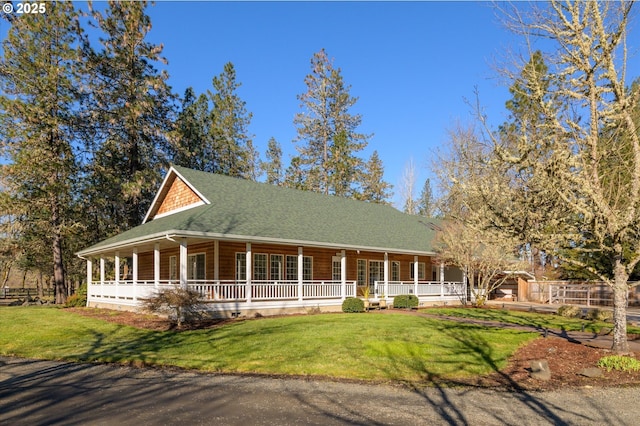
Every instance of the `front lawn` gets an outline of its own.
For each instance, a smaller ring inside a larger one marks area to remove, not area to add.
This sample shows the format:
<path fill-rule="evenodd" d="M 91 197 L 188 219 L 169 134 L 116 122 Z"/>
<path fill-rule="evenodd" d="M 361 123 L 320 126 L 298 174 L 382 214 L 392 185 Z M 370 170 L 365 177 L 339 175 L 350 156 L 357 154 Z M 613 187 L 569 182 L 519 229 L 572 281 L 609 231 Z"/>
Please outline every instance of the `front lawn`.
<path fill-rule="evenodd" d="M 31 358 L 94 362 L 112 362 L 140 365 L 172 366 L 207 371 L 315 376 L 382 381 L 425 382 L 435 379 L 454 380 L 489 374 L 503 368 L 508 358 L 519 347 L 539 335 L 520 331 L 494 329 L 447 321 L 400 314 L 331 314 L 239 320 L 217 328 L 176 332 L 143 330 L 78 315 L 63 309 L 39 307 L 7 307 L 0 309 L 0 355 Z"/>
<path fill-rule="evenodd" d="M 528 326 L 533 326 L 543 329 L 545 328 L 549 329 L 571 331 L 581 331 L 584 325 L 584 331 L 596 333 L 600 333 L 604 329 L 612 329 L 614 325 L 610 322 L 593 321 L 577 318 L 567 318 L 556 314 L 519 311 L 487 307 L 485 308 L 427 308 L 420 311 L 428 314 L 469 318 L 487 321 L 491 321 Z M 640 327 L 628 325 L 627 330 L 629 334 L 640 334 Z"/>

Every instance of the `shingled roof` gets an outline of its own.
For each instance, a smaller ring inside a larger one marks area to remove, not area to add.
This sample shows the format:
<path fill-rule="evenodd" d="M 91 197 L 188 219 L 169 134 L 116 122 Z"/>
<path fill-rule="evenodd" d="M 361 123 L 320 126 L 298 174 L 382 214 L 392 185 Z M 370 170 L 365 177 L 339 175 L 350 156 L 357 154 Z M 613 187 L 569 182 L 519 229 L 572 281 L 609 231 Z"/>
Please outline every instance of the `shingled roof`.
<path fill-rule="evenodd" d="M 170 178 L 182 180 L 199 195 L 203 198 L 204 204 L 159 217 L 153 217 L 166 193 L 166 188 L 160 188 L 144 224 L 133 228 L 81 251 L 78 256 L 95 254 L 124 245 L 129 245 L 167 236 L 199 237 L 225 240 L 258 241 L 282 244 L 420 254 L 433 254 L 432 244 L 438 224 L 434 220 L 418 216 L 405 214 L 390 206 L 354 200 L 287 188 L 173 166 L 165 179 L 165 185 Z"/>

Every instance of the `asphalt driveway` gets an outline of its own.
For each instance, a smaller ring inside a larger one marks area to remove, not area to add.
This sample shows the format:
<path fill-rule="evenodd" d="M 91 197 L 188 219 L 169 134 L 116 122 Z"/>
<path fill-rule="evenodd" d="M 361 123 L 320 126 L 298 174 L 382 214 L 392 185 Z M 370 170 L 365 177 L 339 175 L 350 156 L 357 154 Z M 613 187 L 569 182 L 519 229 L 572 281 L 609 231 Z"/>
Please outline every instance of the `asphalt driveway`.
<path fill-rule="evenodd" d="M 557 425 L 636 425 L 640 414 L 638 399 L 640 389 L 588 388 L 539 393 L 491 391 L 483 389 L 409 389 L 390 386 L 331 382 L 325 381 L 204 374 L 172 370 L 144 369 L 107 365 L 76 364 L 0 357 L 0 424 L 13 425 L 237 425 Z"/>

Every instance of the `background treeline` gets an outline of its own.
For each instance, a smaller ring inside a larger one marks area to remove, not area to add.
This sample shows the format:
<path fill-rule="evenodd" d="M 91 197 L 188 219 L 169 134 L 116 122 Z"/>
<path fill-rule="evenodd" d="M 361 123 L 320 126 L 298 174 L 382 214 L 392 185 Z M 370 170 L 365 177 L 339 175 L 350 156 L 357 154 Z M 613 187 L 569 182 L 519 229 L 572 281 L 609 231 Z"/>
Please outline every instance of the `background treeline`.
<path fill-rule="evenodd" d="M 96 10 L 90 2 L 81 11 L 71 2 L 47 3 L 47 14 L 3 15 L 10 25 L 0 64 L 0 288 L 6 283 L 12 269 L 35 272 L 40 286 L 51 281 L 56 291 L 56 303 L 65 302 L 69 281 L 83 280 L 84 264 L 72 254 L 79 249 L 140 224 L 168 166 L 173 164 L 272 184 L 380 203 L 388 203 L 391 186 L 383 180 L 383 164 L 375 150 L 369 158 L 361 157 L 370 136 L 359 132 L 362 116 L 349 112 L 357 100 L 324 49 L 312 55 L 310 75 L 302 76 L 308 89 L 298 97 L 302 109 L 295 117 L 297 154 L 285 164 L 280 143 L 271 137 L 262 160 L 249 131 L 252 115 L 238 94 L 239 84 L 233 64 L 227 62 L 220 74 L 213 77 L 211 89 L 198 95 L 191 87 L 180 96 L 167 84 L 169 75 L 163 67 L 162 47 L 146 40 L 151 27 L 146 2 L 110 2 Z"/>

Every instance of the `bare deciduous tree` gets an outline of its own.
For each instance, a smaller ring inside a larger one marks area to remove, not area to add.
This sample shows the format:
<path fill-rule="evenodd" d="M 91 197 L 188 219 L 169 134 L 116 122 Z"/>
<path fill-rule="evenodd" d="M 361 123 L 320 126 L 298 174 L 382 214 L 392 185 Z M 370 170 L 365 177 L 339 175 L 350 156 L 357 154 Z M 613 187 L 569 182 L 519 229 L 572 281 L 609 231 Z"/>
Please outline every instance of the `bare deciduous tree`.
<path fill-rule="evenodd" d="M 632 8 L 632 2 L 551 2 L 533 4 L 526 12 L 515 5 L 509 15 L 511 27 L 529 37 L 545 37 L 556 50 L 542 53 L 547 67 L 523 67 L 521 78 L 532 113 L 517 116 L 518 126 L 498 131 L 491 129 L 482 113 L 477 115 L 484 129 L 484 141 L 471 132 L 457 134 L 461 161 L 448 174 L 448 181 L 455 192 L 465 196 L 465 209 L 472 211 L 475 221 L 531 244 L 563 261 L 578 265 L 610 286 L 614 295 L 614 314 L 613 351 L 628 352 L 626 329 L 626 309 L 629 288 L 628 277 L 640 260 L 640 142 L 638 128 L 633 116 L 640 94 L 628 89 L 625 81 L 627 53 L 626 34 Z M 569 250 L 595 254 L 609 260 L 606 271 L 584 261 L 580 257 L 564 255 Z M 475 211 L 479 201 L 482 208 Z"/>
<path fill-rule="evenodd" d="M 512 273 L 521 269 L 522 265 L 518 260 L 516 254 L 516 243 L 503 237 L 497 233 L 466 226 L 462 221 L 453 221 L 444 222 L 436 237 L 438 258 L 441 263 L 458 267 L 465 271 L 474 303 L 477 308 L 484 305 L 490 293 L 499 287 L 512 277 Z"/>

